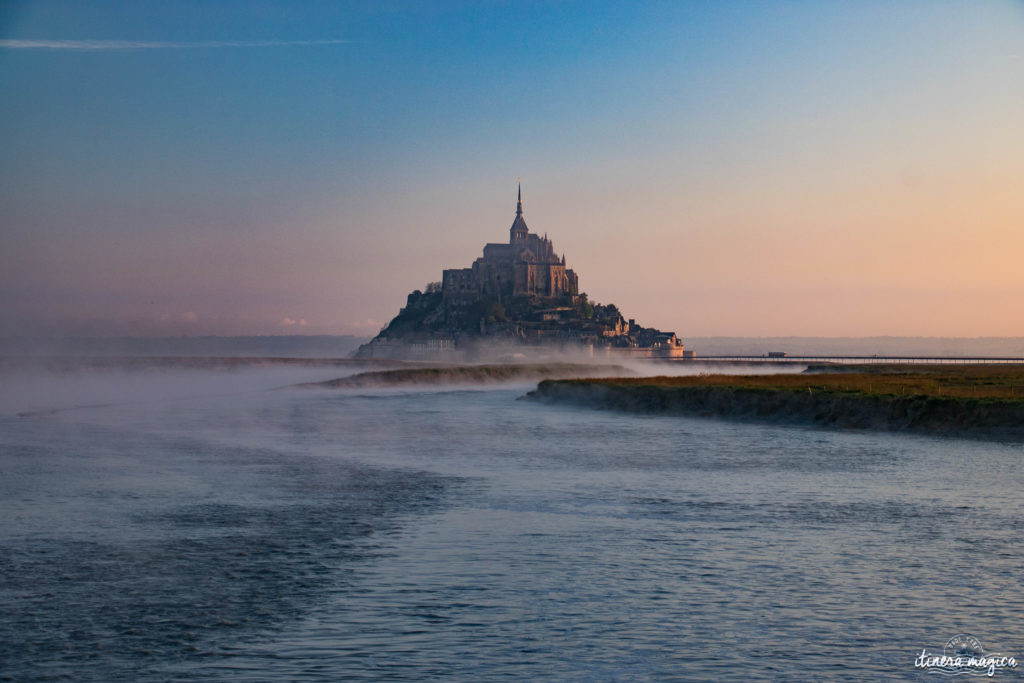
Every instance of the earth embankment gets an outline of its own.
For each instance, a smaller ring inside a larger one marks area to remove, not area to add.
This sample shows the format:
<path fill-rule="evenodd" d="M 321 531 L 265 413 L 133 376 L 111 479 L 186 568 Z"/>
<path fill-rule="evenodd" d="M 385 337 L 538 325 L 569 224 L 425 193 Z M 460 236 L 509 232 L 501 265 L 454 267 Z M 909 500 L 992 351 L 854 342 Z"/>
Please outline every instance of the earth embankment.
<path fill-rule="evenodd" d="M 713 417 L 752 421 L 812 425 L 824 427 L 922 433 L 999 440 L 1024 440 L 1024 398 L 980 398 L 923 394 L 873 394 L 839 389 L 833 390 L 816 378 L 804 388 L 743 386 L 709 383 L 701 384 L 699 378 L 653 378 L 661 381 L 602 379 L 544 380 L 526 398 L 538 401 L 648 414 L 668 414 Z"/>

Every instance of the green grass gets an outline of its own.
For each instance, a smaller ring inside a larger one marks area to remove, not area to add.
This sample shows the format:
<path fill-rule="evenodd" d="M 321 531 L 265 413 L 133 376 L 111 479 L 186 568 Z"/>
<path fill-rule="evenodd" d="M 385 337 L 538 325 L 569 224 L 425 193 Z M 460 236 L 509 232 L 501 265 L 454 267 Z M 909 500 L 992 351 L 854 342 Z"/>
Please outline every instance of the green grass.
<path fill-rule="evenodd" d="M 699 376 L 591 379 L 574 380 L 583 383 L 601 383 L 634 386 L 691 387 L 723 387 L 727 388 L 870 396 L 923 396 L 948 398 L 1014 400 L 1024 401 L 1024 365 L 907 366 L 880 365 L 858 367 L 857 371 L 818 372 L 795 375 L 723 375 L 711 374 Z"/>

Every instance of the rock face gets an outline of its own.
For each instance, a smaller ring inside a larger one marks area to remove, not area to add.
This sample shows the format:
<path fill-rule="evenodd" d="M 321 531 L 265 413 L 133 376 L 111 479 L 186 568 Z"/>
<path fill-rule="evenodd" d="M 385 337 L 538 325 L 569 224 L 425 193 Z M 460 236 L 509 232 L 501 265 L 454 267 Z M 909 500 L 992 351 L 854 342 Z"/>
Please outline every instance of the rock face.
<path fill-rule="evenodd" d="M 651 414 L 668 414 L 727 418 L 750 421 L 814 425 L 825 427 L 864 429 L 944 435 L 973 438 L 1024 441 L 1024 401 L 1016 400 L 968 399 L 921 396 L 854 396 L 820 392 L 811 393 L 785 390 L 690 386 L 686 387 L 607 383 L 596 380 L 546 380 L 526 396 L 531 400 Z"/>
<path fill-rule="evenodd" d="M 664 332 L 625 320 L 615 305 L 592 304 L 580 290 L 578 276 L 555 251 L 552 240 L 530 232 L 523 217 L 521 189 L 508 243 L 488 243 L 470 268 L 443 270 L 442 279 L 408 295 L 406 305 L 375 339 L 358 350 L 356 357 L 423 358 L 446 359 L 456 354 L 462 357 L 491 356 L 496 349 L 514 353 L 517 347 L 562 347 L 594 349 L 619 349 L 631 354 L 668 357 L 683 355 L 683 345 L 673 332 Z"/>

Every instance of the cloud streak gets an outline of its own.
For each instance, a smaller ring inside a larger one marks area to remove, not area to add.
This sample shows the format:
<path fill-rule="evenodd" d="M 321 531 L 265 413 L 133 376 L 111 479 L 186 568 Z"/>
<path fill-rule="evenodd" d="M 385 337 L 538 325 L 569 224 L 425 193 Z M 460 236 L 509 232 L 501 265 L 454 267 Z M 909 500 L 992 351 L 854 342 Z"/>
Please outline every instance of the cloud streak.
<path fill-rule="evenodd" d="M 327 40 L 284 41 L 278 40 L 254 41 L 197 41 L 193 42 L 161 41 L 95 40 L 44 40 L 0 39 L 0 49 L 78 50 L 83 51 L 174 49 L 248 48 L 270 47 L 316 46 L 344 44 L 351 41 L 337 39 Z"/>

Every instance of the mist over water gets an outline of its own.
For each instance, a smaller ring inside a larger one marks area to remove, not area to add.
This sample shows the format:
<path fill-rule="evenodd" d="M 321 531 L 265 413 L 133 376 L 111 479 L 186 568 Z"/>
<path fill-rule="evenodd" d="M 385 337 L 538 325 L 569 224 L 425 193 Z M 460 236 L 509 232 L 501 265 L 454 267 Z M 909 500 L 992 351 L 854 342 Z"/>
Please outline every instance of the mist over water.
<path fill-rule="evenodd" d="M 114 407 L 129 403 L 159 403 L 167 401 L 186 401 L 207 397 L 218 397 L 226 401 L 236 400 L 254 393 L 298 384 L 348 377 L 359 373 L 387 371 L 390 366 L 368 363 L 291 365 L 269 361 L 264 364 L 219 365 L 216 358 L 190 365 L 139 362 L 135 366 L 123 367 L 117 363 L 95 365 L 87 359 L 68 358 L 57 370 L 43 364 L 10 362 L 0 368 L 3 389 L 0 393 L 0 414 L 48 412 L 95 407 Z M 608 368 L 608 376 L 626 373 L 638 376 L 718 374 L 771 374 L 803 371 L 806 365 L 784 367 L 761 364 L 713 364 L 697 362 L 674 363 L 628 359 L 602 359 L 595 361 L 591 356 L 579 353 L 564 353 L 547 357 L 547 362 L 570 363 Z M 498 383 L 517 388 L 532 388 L 537 383 L 530 381 Z M 401 367 L 427 367 L 438 363 L 409 363 Z M 465 388 L 480 387 L 468 383 Z"/>
<path fill-rule="evenodd" d="M 0 423 L 0 675 L 16 680 L 286 679 L 291 680 L 460 679 L 652 680 L 782 678 L 906 679 L 921 648 L 937 650 L 956 633 L 971 632 L 991 650 L 1024 657 L 1019 617 L 1023 611 L 1020 447 L 1011 445 L 557 408 L 516 400 L 530 385 L 269 391 L 286 384 L 330 379 L 367 368 L 269 366 L 228 372 L 207 370 L 6 375 Z"/>

